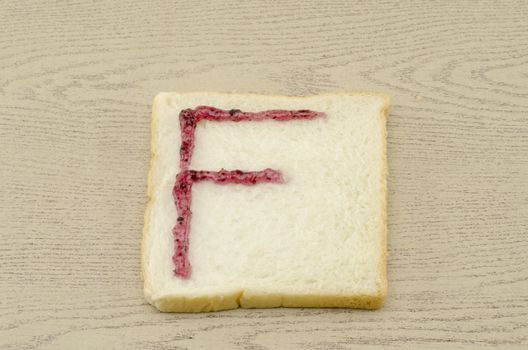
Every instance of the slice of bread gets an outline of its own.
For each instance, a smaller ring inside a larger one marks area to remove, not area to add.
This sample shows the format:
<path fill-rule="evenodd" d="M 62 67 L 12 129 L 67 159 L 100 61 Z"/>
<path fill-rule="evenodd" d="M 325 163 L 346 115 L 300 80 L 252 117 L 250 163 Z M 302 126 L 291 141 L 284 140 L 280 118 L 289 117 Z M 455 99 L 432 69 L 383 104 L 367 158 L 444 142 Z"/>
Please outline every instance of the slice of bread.
<path fill-rule="evenodd" d="M 240 307 L 253 308 L 276 307 L 341 307 L 375 309 L 382 305 L 387 291 L 386 268 L 386 125 L 388 98 L 382 95 L 365 93 L 333 94 L 305 97 L 288 97 L 210 93 L 160 93 L 154 100 L 152 120 L 152 156 L 148 187 L 149 202 L 146 210 L 142 246 L 142 269 L 146 299 L 161 311 L 178 312 L 213 311 Z M 182 141 L 179 117 L 181 111 L 206 105 L 229 111 L 259 112 L 269 110 L 309 110 L 324 113 L 323 117 L 295 120 L 225 121 L 203 120 L 196 124 L 194 149 L 190 166 L 191 170 L 241 170 L 245 172 L 273 169 L 281 173 L 284 183 L 260 183 L 250 186 L 239 184 L 220 184 L 210 181 L 195 183 L 192 188 L 192 217 L 189 234 L 188 259 L 192 269 L 189 277 L 183 278 L 174 272 L 175 237 L 172 230 L 179 221 L 173 193 L 176 177 L 180 172 L 180 148 Z"/>

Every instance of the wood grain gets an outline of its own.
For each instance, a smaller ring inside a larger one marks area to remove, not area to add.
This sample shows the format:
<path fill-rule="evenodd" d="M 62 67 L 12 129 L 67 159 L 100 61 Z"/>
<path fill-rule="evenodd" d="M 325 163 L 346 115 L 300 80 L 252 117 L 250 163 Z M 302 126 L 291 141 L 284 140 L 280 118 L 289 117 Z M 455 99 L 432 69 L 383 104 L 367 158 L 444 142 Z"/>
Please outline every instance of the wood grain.
<path fill-rule="evenodd" d="M 524 1 L 391 1 L 369 2 L 329 1 L 211 1 L 207 2 L 123 1 L 1 1 L 0 11 L 0 235 L 0 349 L 390 349 L 418 347 L 431 349 L 528 348 L 528 87 L 528 3 Z M 149 124 L 151 100 L 158 91 L 190 91 L 194 90 L 231 91 L 294 95 L 347 90 L 384 91 L 393 97 L 389 129 L 389 299 L 381 311 L 286 309 L 233 311 L 198 315 L 160 314 L 142 300 L 139 251 L 149 157 Z"/>

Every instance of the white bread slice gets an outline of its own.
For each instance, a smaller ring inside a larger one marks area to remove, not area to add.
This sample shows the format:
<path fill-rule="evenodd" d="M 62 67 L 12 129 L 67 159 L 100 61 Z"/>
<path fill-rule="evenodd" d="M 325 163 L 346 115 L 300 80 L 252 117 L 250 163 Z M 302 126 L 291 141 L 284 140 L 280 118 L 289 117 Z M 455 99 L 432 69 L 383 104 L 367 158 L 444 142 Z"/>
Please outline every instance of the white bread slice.
<path fill-rule="evenodd" d="M 388 99 L 385 95 L 364 93 L 334 94 L 305 97 L 289 97 L 211 93 L 160 93 L 154 100 L 152 119 L 151 164 L 148 187 L 149 202 L 146 209 L 142 245 L 142 270 L 146 300 L 163 312 L 190 312 L 213 311 L 236 308 L 295 307 L 341 307 L 375 309 L 382 306 L 387 289 L 386 268 L 386 125 Z M 327 117 L 310 120 L 222 122 L 200 121 L 196 129 L 196 142 L 190 169 L 217 171 L 221 169 L 255 171 L 270 168 L 281 171 L 286 181 L 282 184 L 260 184 L 249 186 L 233 184 L 221 185 L 206 181 L 194 185 L 192 191 L 192 222 L 190 232 L 189 258 L 193 274 L 186 280 L 173 273 L 174 238 L 172 233 L 177 217 L 172 191 L 179 168 L 180 128 L 178 116 L 181 110 L 201 105 L 252 112 L 274 109 L 308 109 L 325 113 Z"/>

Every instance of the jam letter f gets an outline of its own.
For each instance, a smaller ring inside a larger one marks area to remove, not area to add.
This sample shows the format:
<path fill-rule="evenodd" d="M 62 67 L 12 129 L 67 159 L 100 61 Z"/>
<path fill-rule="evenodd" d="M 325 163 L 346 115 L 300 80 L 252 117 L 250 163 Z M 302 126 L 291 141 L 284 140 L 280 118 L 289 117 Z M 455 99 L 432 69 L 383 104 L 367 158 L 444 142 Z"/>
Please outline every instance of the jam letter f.
<path fill-rule="evenodd" d="M 284 181 L 280 171 L 267 168 L 260 171 L 245 172 L 240 170 L 225 170 L 215 171 L 193 170 L 189 169 L 195 142 L 195 131 L 197 123 L 202 120 L 215 121 L 233 121 L 231 122 L 269 120 L 284 121 L 304 119 L 312 119 L 323 116 L 323 113 L 306 110 L 271 110 L 254 113 L 250 112 L 243 112 L 237 109 L 225 110 L 205 106 L 201 106 L 194 109 L 186 109 L 181 111 L 179 116 L 181 135 L 180 160 L 180 171 L 177 175 L 173 191 L 173 196 L 178 214 L 177 221 L 173 229 L 173 233 L 175 241 L 175 252 L 172 259 L 175 266 L 174 274 L 182 278 L 189 278 L 191 271 L 191 267 L 188 256 L 191 213 L 192 185 L 197 182 L 204 181 L 212 181 L 217 184 L 225 184 L 230 183 L 246 185 L 254 185 L 260 183 L 280 183 Z"/>

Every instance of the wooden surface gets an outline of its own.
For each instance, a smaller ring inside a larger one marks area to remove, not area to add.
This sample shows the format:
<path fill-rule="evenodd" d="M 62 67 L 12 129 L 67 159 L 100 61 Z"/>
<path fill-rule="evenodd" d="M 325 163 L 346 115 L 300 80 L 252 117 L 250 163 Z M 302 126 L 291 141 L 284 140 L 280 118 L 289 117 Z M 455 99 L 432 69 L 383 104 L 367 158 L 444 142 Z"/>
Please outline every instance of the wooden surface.
<path fill-rule="evenodd" d="M 389 1 L 356 3 L 347 1 L 215 1 L 198 3 L 154 1 L 5 1 L 0 2 L 0 247 L 0 349 L 305 349 L 482 348 L 527 349 L 528 341 L 528 1 Z M 149 122 L 152 97 L 159 91 L 203 90 L 295 95 L 348 90 L 382 90 L 393 97 L 389 127 L 389 298 L 381 311 L 286 309 L 233 311 L 210 314 L 160 314 L 144 302 L 140 277 L 140 238 L 146 195 L 146 180 L 149 157 Z"/>

